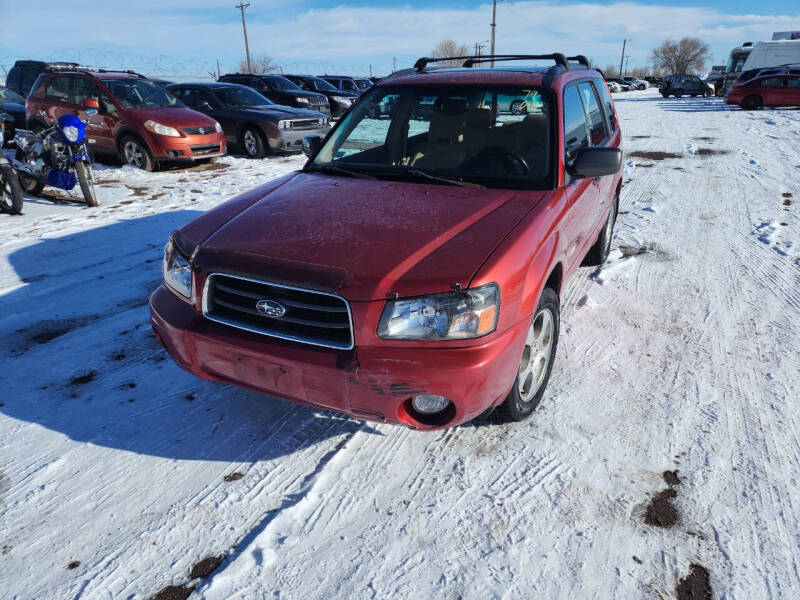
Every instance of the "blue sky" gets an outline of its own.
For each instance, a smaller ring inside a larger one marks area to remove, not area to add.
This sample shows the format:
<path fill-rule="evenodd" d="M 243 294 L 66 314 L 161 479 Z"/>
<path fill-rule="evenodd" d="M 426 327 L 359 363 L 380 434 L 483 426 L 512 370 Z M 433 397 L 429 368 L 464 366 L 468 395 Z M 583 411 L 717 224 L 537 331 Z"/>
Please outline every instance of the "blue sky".
<path fill-rule="evenodd" d="M 238 0 L 139 0 L 135 2 L 72 0 L 67 10 L 76 17 L 68 24 L 46 15 L 65 13 L 63 1 L 41 0 L 25 3 L 0 0 L 3 24 L 0 40 L 0 67 L 8 68 L 17 57 L 74 60 L 87 64 L 129 66 L 150 74 L 179 78 L 208 76 L 219 58 L 223 71 L 233 70 L 244 54 L 239 13 L 234 7 Z M 371 66 L 376 74 L 388 74 L 397 58 L 398 67 L 410 65 L 415 58 L 429 53 L 440 39 L 451 38 L 471 46 L 490 37 L 491 2 L 446 0 L 417 2 L 324 0 L 252 0 L 247 14 L 251 53 L 269 55 L 288 70 L 316 73 L 343 71 L 365 75 Z M 741 42 L 768 39 L 775 30 L 800 30 L 800 1 L 762 0 L 757 2 L 672 0 L 667 2 L 511 1 L 498 3 L 497 52 L 547 52 L 584 53 L 601 65 L 618 64 L 622 38 L 630 38 L 630 67 L 647 64 L 649 51 L 667 37 L 697 36 L 710 43 L 714 63 L 724 63 L 731 48 Z"/>

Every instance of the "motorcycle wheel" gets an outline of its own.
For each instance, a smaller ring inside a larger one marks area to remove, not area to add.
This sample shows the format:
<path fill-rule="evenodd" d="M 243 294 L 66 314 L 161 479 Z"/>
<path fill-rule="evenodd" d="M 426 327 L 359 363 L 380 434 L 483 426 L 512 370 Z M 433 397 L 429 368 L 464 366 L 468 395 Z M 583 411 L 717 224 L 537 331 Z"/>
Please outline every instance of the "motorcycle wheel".
<path fill-rule="evenodd" d="M 19 182 L 24 192 L 29 193 L 27 194 L 38 196 L 42 191 L 45 185 L 43 182 L 20 171 L 18 175 Z M 18 148 L 15 154 L 16 161 L 17 160 L 24 163 L 30 162 L 25 154 Z"/>
<path fill-rule="evenodd" d="M 98 205 L 93 183 L 91 177 L 91 167 L 87 163 L 79 162 L 75 164 L 76 175 L 86 202 L 88 206 L 93 207 L 99 206 Z"/>
<path fill-rule="evenodd" d="M 23 192 L 16 171 L 9 165 L 0 166 L 0 209 L 13 215 L 21 214 L 23 203 Z"/>

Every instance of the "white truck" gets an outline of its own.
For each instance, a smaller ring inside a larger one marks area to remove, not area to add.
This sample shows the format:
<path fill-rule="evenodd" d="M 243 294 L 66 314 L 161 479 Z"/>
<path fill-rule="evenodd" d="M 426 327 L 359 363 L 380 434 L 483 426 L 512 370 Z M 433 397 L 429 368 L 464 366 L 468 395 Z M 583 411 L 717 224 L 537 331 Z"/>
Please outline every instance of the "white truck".
<path fill-rule="evenodd" d="M 784 39 L 760 42 L 756 43 L 742 66 L 741 71 L 748 71 L 754 69 L 787 65 L 800 64 L 800 36 L 796 39 Z"/>

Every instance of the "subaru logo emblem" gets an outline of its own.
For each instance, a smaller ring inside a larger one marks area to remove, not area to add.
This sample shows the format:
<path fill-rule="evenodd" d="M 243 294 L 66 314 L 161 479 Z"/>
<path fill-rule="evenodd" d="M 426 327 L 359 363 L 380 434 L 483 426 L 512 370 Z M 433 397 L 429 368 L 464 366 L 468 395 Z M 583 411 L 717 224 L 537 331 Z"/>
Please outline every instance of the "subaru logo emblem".
<path fill-rule="evenodd" d="M 267 299 L 261 299 L 256 304 L 257 311 L 263 316 L 271 318 L 280 318 L 285 314 L 286 310 L 284 306 L 275 301 Z"/>

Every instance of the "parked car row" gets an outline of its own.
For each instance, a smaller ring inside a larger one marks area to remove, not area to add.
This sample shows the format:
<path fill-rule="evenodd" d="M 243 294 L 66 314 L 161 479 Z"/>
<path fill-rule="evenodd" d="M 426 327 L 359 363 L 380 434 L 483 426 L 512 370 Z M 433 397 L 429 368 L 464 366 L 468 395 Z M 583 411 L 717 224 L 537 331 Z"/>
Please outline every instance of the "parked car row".
<path fill-rule="evenodd" d="M 711 97 L 715 94 L 714 86 L 702 80 L 697 75 L 681 74 L 674 74 L 664 78 L 658 90 L 664 98 L 671 96 L 678 98 L 686 95 L 694 97 L 699 96 Z"/>

